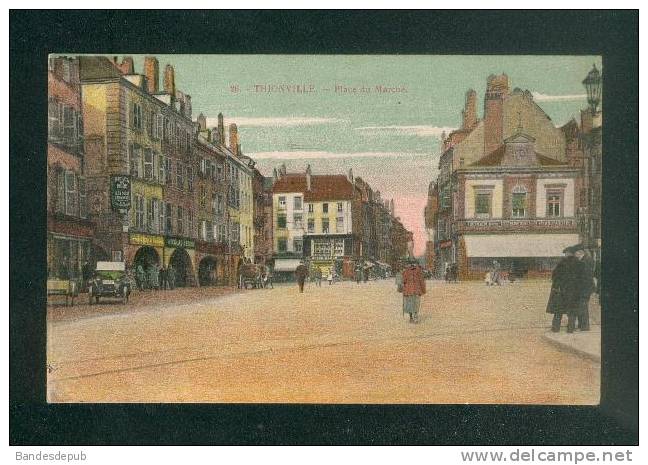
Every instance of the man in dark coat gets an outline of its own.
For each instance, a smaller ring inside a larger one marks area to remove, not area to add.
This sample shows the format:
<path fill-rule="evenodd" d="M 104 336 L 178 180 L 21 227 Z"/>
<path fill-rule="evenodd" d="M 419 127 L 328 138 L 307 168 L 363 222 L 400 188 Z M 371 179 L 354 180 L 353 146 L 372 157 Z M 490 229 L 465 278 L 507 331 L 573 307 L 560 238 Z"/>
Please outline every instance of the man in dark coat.
<path fill-rule="evenodd" d="M 304 264 L 303 262 L 300 262 L 300 265 L 298 265 L 295 271 L 296 278 L 299 286 L 300 293 L 303 293 L 305 281 L 309 274 L 308 269 Z"/>
<path fill-rule="evenodd" d="M 594 291 L 594 264 L 592 259 L 580 245 L 575 249 L 575 256 L 579 261 L 579 275 L 580 279 L 579 288 L 579 299 L 577 313 L 577 328 L 582 331 L 590 331 L 589 318 L 589 302 L 591 295 Z"/>
<path fill-rule="evenodd" d="M 577 319 L 582 318 L 585 296 L 589 299 L 591 292 L 592 278 L 591 271 L 588 272 L 589 266 L 574 255 L 577 253 L 582 254 L 582 246 L 573 246 L 566 249 L 562 252 L 566 255 L 557 265 L 552 274 L 552 288 L 547 308 L 547 313 L 553 313 L 552 332 L 559 332 L 563 313 L 568 315 L 567 333 L 574 333 Z"/>

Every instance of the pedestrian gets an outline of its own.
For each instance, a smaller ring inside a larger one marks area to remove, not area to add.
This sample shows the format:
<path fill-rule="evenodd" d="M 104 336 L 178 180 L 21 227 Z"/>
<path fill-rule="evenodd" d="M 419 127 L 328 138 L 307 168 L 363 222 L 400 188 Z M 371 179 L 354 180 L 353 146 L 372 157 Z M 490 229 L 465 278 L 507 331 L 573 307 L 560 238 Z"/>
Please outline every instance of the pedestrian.
<path fill-rule="evenodd" d="M 495 259 L 492 264 L 491 273 L 491 279 L 492 285 L 496 285 L 501 286 L 501 268 L 499 262 Z"/>
<path fill-rule="evenodd" d="M 321 287 L 322 279 L 322 272 L 320 268 L 318 267 L 316 267 L 314 271 L 316 285 L 319 287 Z"/>
<path fill-rule="evenodd" d="M 149 288 L 152 289 L 159 289 L 159 272 L 158 265 L 154 263 L 153 263 L 149 266 L 148 270 L 148 274 Z"/>
<path fill-rule="evenodd" d="M 487 271 L 485 275 L 484 281 L 487 286 L 491 286 L 492 284 L 492 275 L 490 271 Z"/>
<path fill-rule="evenodd" d="M 91 279 L 92 271 L 92 267 L 89 261 L 87 259 L 82 267 L 82 290 L 84 293 L 87 289 L 89 280 Z"/>
<path fill-rule="evenodd" d="M 170 263 L 167 268 L 167 282 L 170 290 L 174 290 L 176 283 L 176 278 L 175 271 L 172 265 Z"/>
<path fill-rule="evenodd" d="M 144 290 L 146 281 L 146 275 L 142 264 L 138 262 L 136 269 L 135 280 L 136 278 L 136 284 L 139 291 L 140 291 Z"/>
<path fill-rule="evenodd" d="M 329 272 L 327 279 L 329 286 L 333 284 L 333 273 L 334 272 L 330 271 Z"/>
<path fill-rule="evenodd" d="M 167 268 L 163 265 L 161 268 L 159 273 L 160 287 L 161 290 L 166 290 L 168 286 Z"/>
<path fill-rule="evenodd" d="M 298 283 L 300 293 L 303 293 L 305 281 L 309 274 L 308 268 L 305 266 L 303 261 L 300 261 L 300 263 L 297 267 L 295 271 L 296 278 Z"/>
<path fill-rule="evenodd" d="M 408 313 L 410 323 L 418 323 L 419 319 L 420 297 L 426 293 L 426 286 L 421 267 L 415 259 L 410 258 L 407 265 L 397 277 L 397 290 L 403 294 L 403 314 Z"/>
<path fill-rule="evenodd" d="M 589 314 L 589 302 L 591 295 L 595 290 L 594 277 L 594 270 L 595 264 L 588 252 L 584 249 L 582 245 L 576 247 L 574 254 L 579 262 L 578 272 L 579 281 L 578 292 L 579 296 L 578 303 L 578 307 L 576 312 L 577 328 L 581 331 L 590 331 Z"/>
<path fill-rule="evenodd" d="M 580 246 L 573 246 L 562 250 L 565 256 L 557 265 L 552 274 L 552 286 L 547 308 L 547 313 L 553 313 L 552 326 L 552 332 L 559 332 L 563 315 L 567 314 L 568 319 L 567 330 L 568 333 L 573 333 L 575 329 L 577 319 L 582 310 L 584 291 L 588 287 L 584 285 L 586 278 L 584 264 L 574 255 L 577 251 L 581 250 Z"/>

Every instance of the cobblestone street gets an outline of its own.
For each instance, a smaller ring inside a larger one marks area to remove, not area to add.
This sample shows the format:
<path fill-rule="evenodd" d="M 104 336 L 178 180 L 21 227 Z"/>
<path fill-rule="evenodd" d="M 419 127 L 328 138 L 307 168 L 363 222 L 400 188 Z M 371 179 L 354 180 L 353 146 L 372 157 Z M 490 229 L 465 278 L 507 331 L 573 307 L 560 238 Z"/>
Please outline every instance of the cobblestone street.
<path fill-rule="evenodd" d="M 320 287 L 308 284 L 304 294 L 299 293 L 296 285 L 276 285 L 275 289 L 220 292 L 183 290 L 170 292 L 163 297 L 135 298 L 129 306 L 115 305 L 60 307 L 48 307 L 48 394 L 50 402 L 290 402 L 323 403 L 449 403 L 594 404 L 599 403 L 600 363 L 565 351 L 541 339 L 550 326 L 550 315 L 544 313 L 550 285 L 547 281 L 518 282 L 500 287 L 486 287 L 481 281 L 452 284 L 428 280 L 428 292 L 422 300 L 420 324 L 412 325 L 401 314 L 401 296 L 395 290 L 393 279 L 357 285 L 348 281 Z M 592 323 L 600 323 L 598 307 L 592 302 Z"/>

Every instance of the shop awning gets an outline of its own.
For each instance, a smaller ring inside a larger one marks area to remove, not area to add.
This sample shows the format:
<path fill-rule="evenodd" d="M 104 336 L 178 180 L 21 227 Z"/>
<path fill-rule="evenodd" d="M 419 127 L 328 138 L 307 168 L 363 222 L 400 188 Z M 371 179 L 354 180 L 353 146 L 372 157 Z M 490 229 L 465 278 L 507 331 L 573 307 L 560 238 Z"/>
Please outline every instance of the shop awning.
<path fill-rule="evenodd" d="M 579 243 L 579 236 L 575 234 L 502 234 L 498 235 L 468 235 L 464 236 L 467 257 L 487 257 L 491 258 L 504 257 L 560 257 L 564 248 Z"/>
<path fill-rule="evenodd" d="M 300 259 L 276 259 L 274 266 L 274 271 L 283 272 L 291 272 L 295 271 L 297 267 L 300 263 Z"/>

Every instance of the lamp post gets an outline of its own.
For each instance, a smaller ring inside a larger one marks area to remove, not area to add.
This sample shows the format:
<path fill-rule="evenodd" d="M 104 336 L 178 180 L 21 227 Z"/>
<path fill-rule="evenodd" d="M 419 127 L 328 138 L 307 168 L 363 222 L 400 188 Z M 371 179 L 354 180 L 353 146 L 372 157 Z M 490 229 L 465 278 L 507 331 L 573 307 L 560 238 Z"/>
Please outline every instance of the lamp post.
<path fill-rule="evenodd" d="M 583 134 L 585 145 L 584 181 L 587 187 L 586 214 L 583 219 L 584 223 L 584 233 L 586 244 L 594 254 L 597 263 L 600 259 L 600 251 L 601 191 L 602 147 L 600 122 L 595 125 L 596 118 L 600 112 L 600 107 L 602 96 L 602 74 L 594 64 L 582 83 L 586 90 L 592 125 L 588 129 L 587 133 Z"/>
<path fill-rule="evenodd" d="M 598 106 L 601 100 L 602 80 L 601 74 L 594 63 L 593 67 L 586 77 L 582 82 L 586 89 L 588 103 L 592 112 L 592 116 L 596 115 Z"/>

